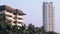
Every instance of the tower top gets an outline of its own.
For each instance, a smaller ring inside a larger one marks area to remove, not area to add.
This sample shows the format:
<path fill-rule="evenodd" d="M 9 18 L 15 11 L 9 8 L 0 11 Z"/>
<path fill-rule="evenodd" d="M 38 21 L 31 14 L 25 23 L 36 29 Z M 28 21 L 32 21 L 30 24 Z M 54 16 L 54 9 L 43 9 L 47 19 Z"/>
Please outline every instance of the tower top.
<path fill-rule="evenodd" d="M 43 0 L 46 2 L 51 2 L 53 0 Z"/>
<path fill-rule="evenodd" d="M 47 2 L 49 0 L 44 0 Z"/>
<path fill-rule="evenodd" d="M 43 0 L 46 2 L 48 2 L 48 0 Z"/>

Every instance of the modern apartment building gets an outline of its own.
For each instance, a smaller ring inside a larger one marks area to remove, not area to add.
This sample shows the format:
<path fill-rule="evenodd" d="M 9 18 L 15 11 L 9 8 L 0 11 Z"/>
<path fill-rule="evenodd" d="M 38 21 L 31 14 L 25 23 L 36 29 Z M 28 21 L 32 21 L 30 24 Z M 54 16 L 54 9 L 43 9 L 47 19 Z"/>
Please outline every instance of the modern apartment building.
<path fill-rule="evenodd" d="M 0 19 L 0 22 L 4 21 L 5 22 L 9 24 L 20 26 L 22 26 L 24 21 L 23 22 L 24 18 L 24 14 L 25 16 L 26 14 L 22 12 L 24 11 L 17 9 L 12 8 L 9 6 L 5 5 L 1 5 L 0 8 L 0 18 L 4 18 L 2 19 Z"/>
<path fill-rule="evenodd" d="M 54 7 L 52 2 L 43 2 L 43 25 L 44 29 L 46 32 L 50 31 L 54 31 L 55 25 L 54 27 L 55 22 L 54 15 Z"/>

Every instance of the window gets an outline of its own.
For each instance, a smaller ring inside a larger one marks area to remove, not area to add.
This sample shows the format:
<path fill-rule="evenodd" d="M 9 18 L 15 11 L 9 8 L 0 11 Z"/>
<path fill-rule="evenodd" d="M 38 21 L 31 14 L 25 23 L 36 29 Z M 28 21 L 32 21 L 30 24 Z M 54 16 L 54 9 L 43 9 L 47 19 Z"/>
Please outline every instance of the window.
<path fill-rule="evenodd" d="M 0 14 L 1 17 L 3 14 Z"/>
<path fill-rule="evenodd" d="M 6 12 L 12 13 L 12 11 L 8 11 Z"/>
<path fill-rule="evenodd" d="M 23 20 L 23 18 L 18 18 L 19 20 Z"/>
<path fill-rule="evenodd" d="M 16 17 L 12 18 L 16 20 L 18 18 Z"/>
<path fill-rule="evenodd" d="M 1 13 L 3 11 L 1 10 L 0 10 Z"/>
<path fill-rule="evenodd" d="M 16 24 L 18 22 L 16 21 L 12 22 Z"/>
<path fill-rule="evenodd" d="M 17 15 L 17 13 L 12 13 L 15 15 Z"/>
<path fill-rule="evenodd" d="M 22 14 L 18 13 L 18 15 L 22 16 Z"/>
<path fill-rule="evenodd" d="M 17 22 L 21 24 L 23 23 L 21 22 Z"/>
<path fill-rule="evenodd" d="M 11 13 L 12 13 L 12 11 L 8 11 Z"/>
<path fill-rule="evenodd" d="M 12 17 L 11 15 L 7 15 L 5 16 Z"/>

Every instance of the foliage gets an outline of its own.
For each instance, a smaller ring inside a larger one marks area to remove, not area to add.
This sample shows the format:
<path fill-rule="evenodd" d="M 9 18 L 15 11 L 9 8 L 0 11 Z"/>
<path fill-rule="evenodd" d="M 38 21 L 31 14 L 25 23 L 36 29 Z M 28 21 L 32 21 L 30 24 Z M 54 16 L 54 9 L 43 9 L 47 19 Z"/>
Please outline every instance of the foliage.
<path fill-rule="evenodd" d="M 43 34 L 44 32 L 43 28 L 41 26 L 41 28 L 33 26 L 35 25 L 29 24 L 29 26 L 26 26 L 25 23 L 22 27 L 18 27 L 17 25 L 11 27 L 11 25 L 6 23 L 1 23 L 0 26 L 0 34 Z M 46 32 L 46 34 L 56 34 L 58 33 L 52 32 Z"/>

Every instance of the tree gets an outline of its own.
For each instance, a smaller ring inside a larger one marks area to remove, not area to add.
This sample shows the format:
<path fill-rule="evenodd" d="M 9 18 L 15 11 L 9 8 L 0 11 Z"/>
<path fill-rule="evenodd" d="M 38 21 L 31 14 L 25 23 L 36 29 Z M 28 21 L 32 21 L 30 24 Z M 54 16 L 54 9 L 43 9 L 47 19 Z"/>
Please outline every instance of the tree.
<path fill-rule="evenodd" d="M 35 29 L 34 25 L 30 24 L 29 23 L 28 29 L 27 29 L 30 34 L 34 34 L 35 33 Z"/>

